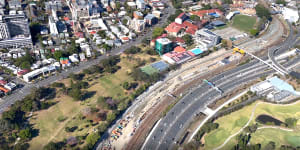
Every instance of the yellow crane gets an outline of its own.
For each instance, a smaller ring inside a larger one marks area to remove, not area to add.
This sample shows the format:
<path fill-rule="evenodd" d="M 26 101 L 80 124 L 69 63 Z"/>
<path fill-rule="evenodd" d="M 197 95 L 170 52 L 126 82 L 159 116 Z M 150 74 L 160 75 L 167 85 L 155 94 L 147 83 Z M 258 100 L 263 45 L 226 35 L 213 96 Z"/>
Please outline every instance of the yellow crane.
<path fill-rule="evenodd" d="M 240 49 L 236 47 L 234 48 L 233 49 L 233 53 L 237 52 L 243 55 L 245 55 L 245 51 L 242 49 Z"/>

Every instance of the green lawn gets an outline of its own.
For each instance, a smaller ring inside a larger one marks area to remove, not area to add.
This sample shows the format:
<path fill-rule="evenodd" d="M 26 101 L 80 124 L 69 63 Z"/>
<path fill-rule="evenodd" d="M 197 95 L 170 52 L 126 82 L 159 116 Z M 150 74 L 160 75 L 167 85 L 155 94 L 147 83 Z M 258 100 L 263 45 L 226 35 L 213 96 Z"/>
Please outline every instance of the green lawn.
<path fill-rule="evenodd" d="M 45 110 L 39 111 L 34 113 L 34 117 L 30 121 L 31 124 L 33 124 L 34 128 L 39 130 L 39 135 L 35 137 L 29 142 L 30 146 L 29 150 L 35 150 L 40 149 L 44 146 L 51 141 L 57 142 L 67 138 L 71 136 L 81 136 L 91 132 L 94 127 L 90 125 L 87 127 L 84 126 L 90 124 L 85 120 L 80 120 L 79 117 L 80 112 L 85 108 L 92 106 L 96 106 L 96 101 L 99 96 L 109 96 L 114 98 L 112 99 L 121 99 L 129 95 L 128 92 L 123 89 L 122 84 L 125 82 L 131 82 L 133 81 L 132 77 L 127 73 L 134 69 L 134 68 L 137 63 L 137 61 L 133 59 L 132 60 L 122 57 L 121 62 L 117 64 L 122 68 L 113 74 L 106 73 L 101 75 L 98 74 L 96 79 L 95 76 L 97 75 L 91 75 L 83 79 L 84 81 L 88 81 L 91 86 L 84 90 L 97 92 L 92 97 L 86 100 L 81 102 L 72 100 L 72 98 L 63 94 L 64 93 L 58 93 L 56 97 L 53 101 L 57 102 L 56 104 Z M 67 133 L 65 130 L 66 127 L 74 127 L 75 125 L 79 128 L 71 133 Z M 150 55 L 140 55 L 144 58 L 138 57 L 142 60 L 148 60 L 150 57 Z M 58 119 L 61 116 L 67 117 L 66 121 L 59 122 Z M 62 81 L 67 86 L 69 86 L 70 80 L 69 78 Z M 139 86 L 143 84 L 143 82 L 139 82 Z M 88 80 L 89 77 L 93 80 Z"/>
<path fill-rule="evenodd" d="M 281 144 L 282 145 L 290 145 L 295 147 L 300 146 L 300 132 L 293 132 L 285 131 L 278 129 L 260 129 L 262 130 L 257 130 L 253 135 L 252 133 L 251 143 L 254 144 L 260 143 L 263 146 L 267 145 L 270 141 L 272 141 L 276 143 L 277 148 L 279 148 Z M 277 136 L 274 136 L 275 135 Z"/>
<path fill-rule="evenodd" d="M 147 74 L 150 75 L 158 72 L 158 70 L 157 70 L 150 65 L 148 65 L 141 68 L 141 70 Z"/>
<path fill-rule="evenodd" d="M 219 124 L 219 128 L 211 132 L 204 137 L 205 141 L 205 149 L 211 149 L 215 148 L 219 146 L 231 135 L 235 133 L 241 129 L 245 125 L 249 119 L 252 111 L 255 105 L 260 102 L 256 102 L 242 109 L 220 118 L 214 121 Z M 298 121 L 296 129 L 293 132 L 283 131 L 279 129 L 262 129 L 255 132 L 252 136 L 251 142 L 252 144 L 257 143 L 261 143 L 264 147 L 269 141 L 273 141 L 279 145 L 279 143 L 284 144 L 295 146 L 300 146 L 299 140 L 300 138 L 300 121 Z M 251 121 L 250 125 L 256 123 L 255 120 L 256 117 L 262 114 L 270 115 L 282 121 L 286 121 L 284 120 L 291 117 L 300 119 L 300 102 L 296 103 L 297 104 L 284 106 L 282 105 L 275 105 L 267 103 L 260 103 L 256 108 L 253 120 Z M 236 138 L 234 137 L 222 149 L 231 149 L 236 143 Z"/>
<path fill-rule="evenodd" d="M 253 29 L 256 23 L 256 17 L 249 16 L 245 15 L 236 15 L 235 17 L 234 15 L 232 26 L 238 29 L 246 32 L 250 32 L 251 29 Z"/>

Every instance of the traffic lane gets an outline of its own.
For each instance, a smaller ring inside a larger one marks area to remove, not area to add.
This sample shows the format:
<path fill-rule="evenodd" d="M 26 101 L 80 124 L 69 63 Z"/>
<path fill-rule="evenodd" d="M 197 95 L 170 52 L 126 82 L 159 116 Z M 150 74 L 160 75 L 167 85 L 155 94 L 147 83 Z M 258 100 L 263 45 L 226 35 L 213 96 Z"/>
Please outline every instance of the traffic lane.
<path fill-rule="evenodd" d="M 191 109 L 197 109 L 198 107 L 198 105 L 189 105 L 193 103 L 189 103 L 187 102 L 190 101 L 188 97 L 184 98 L 186 99 L 182 99 L 185 101 L 185 105 L 184 103 L 183 106 L 190 106 L 187 110 L 179 107 L 175 108 L 173 111 L 169 111 L 172 112 L 167 114 L 169 115 L 165 117 L 162 121 L 164 123 L 161 123 L 154 135 L 154 136 L 159 137 L 163 136 L 163 134 L 165 134 L 167 129 L 172 124 L 178 127 L 178 128 L 182 128 L 185 121 L 184 119 L 180 120 L 176 119 L 180 116 L 193 115 L 193 111 L 187 111 Z M 211 90 L 211 93 L 209 93 L 202 97 L 206 97 L 207 98 L 217 94 L 218 93 L 214 90 Z M 155 138 L 152 145 L 151 143 L 150 146 L 146 147 L 148 149 L 153 149 L 153 146 L 157 145 L 154 141 L 157 141 Z M 185 110 L 183 113 L 185 113 L 184 115 L 176 114 L 176 115 L 171 113 L 174 112 L 178 112 L 182 113 L 182 111 Z M 191 94 L 193 98 L 194 97 L 198 95 L 196 91 Z M 206 100 L 201 99 L 203 100 L 201 101 L 200 99 L 201 105 L 205 104 Z M 169 122 L 176 120 L 177 120 L 175 123 Z M 161 143 L 165 143 L 165 141 L 161 141 L 160 139 Z M 164 126 L 164 124 L 167 124 L 168 126 Z M 182 103 L 179 103 L 179 105 L 182 105 Z M 171 138 L 170 138 L 166 140 L 171 140 Z M 204 92 L 205 92 L 205 90 L 201 91 Z M 169 137 L 169 136 L 170 135 L 166 136 Z M 194 103 L 195 101 L 192 102 Z"/>
<path fill-rule="evenodd" d="M 199 100 L 197 101 L 198 103 L 191 105 L 191 107 L 185 110 L 187 110 L 182 116 L 177 119 L 179 119 L 184 122 L 187 122 L 187 120 L 183 120 L 187 117 L 185 116 L 191 116 L 195 114 L 196 113 L 198 113 L 194 111 L 198 109 L 194 109 L 197 108 L 202 105 L 203 105 L 203 102 L 215 97 L 215 96 L 219 94 L 218 93 L 214 91 L 213 91 L 209 93 L 203 97 Z M 236 85 L 241 83 L 241 81 L 233 80 L 235 81 L 231 82 L 228 84 L 226 85 L 230 87 L 231 86 Z M 170 140 L 170 138 L 174 138 L 175 137 L 171 135 L 176 135 L 171 131 L 170 130 L 170 135 L 167 135 L 168 139 L 166 140 Z M 178 124 L 179 123 L 175 124 L 175 126 L 177 126 L 173 131 L 174 131 L 178 130 Z M 166 148 L 164 146 L 165 144 L 163 146 L 158 148 L 158 149 L 162 149 Z M 248 77 L 250 78 L 246 78 L 246 80 L 252 78 L 254 77 Z M 258 76 L 254 76 L 255 79 Z M 171 128 L 172 128 L 172 126 L 168 126 Z M 175 118 L 170 118 L 173 119 Z M 243 80 L 245 80 L 244 78 Z M 162 142 L 164 143 L 166 142 Z M 222 89 L 222 86 L 221 87 Z"/>
<path fill-rule="evenodd" d="M 200 89 L 199 87 L 199 92 L 194 92 L 195 93 L 191 92 L 192 94 L 190 94 L 192 98 L 196 97 L 198 95 L 194 95 L 196 93 L 198 93 L 203 92 Z M 239 70 L 241 68 L 247 68 L 247 67 L 252 65 L 253 64 L 255 63 L 250 64 L 252 63 L 249 63 L 249 65 L 242 66 L 237 69 Z M 177 112 L 177 110 L 181 109 L 182 108 L 177 108 L 176 107 L 177 106 L 178 106 L 180 105 L 176 105 L 175 104 L 176 111 L 175 109 L 174 111 L 171 110 L 172 113 Z M 218 94 L 217 92 L 215 93 L 213 93 L 209 95 L 209 97 L 213 97 L 213 96 Z M 227 77 L 223 75 L 219 75 L 219 78 L 215 78 L 215 79 L 219 79 L 223 77 Z M 154 135 L 157 137 L 162 136 L 158 134 L 160 133 L 159 132 Z M 231 84 L 234 84 L 235 85 L 240 83 L 231 82 Z M 161 128 L 161 132 L 163 130 L 167 130 L 161 126 L 162 130 Z M 229 74 L 235 72 L 233 71 L 229 71 Z M 175 118 L 171 118 L 169 119 L 167 118 L 166 120 L 171 120 Z M 235 80 L 240 78 L 234 78 L 234 81 L 237 81 Z M 217 84 L 216 86 L 221 86 Z M 180 100 L 179 104 L 181 102 Z M 178 126 L 178 124 L 175 125 Z M 192 109 L 187 109 L 190 110 Z M 188 112 L 191 113 L 193 112 Z M 166 122 L 169 123 L 171 122 Z M 226 74 L 225 72 L 224 74 Z M 225 89 L 227 89 L 226 87 Z M 197 106 L 196 104 L 195 106 Z M 222 86 L 221 87 L 222 89 Z"/>
<path fill-rule="evenodd" d="M 170 109 L 170 111 L 165 118 L 164 117 L 162 122 L 166 122 L 163 124 L 171 124 L 171 121 L 175 119 L 174 118 L 170 118 L 168 117 L 171 112 L 172 116 L 177 116 L 180 114 L 176 113 L 175 115 L 175 112 L 180 112 L 181 109 L 182 111 L 182 107 L 181 105 L 189 104 L 190 100 L 196 100 L 196 96 L 197 97 L 202 94 L 208 91 L 206 90 L 211 88 L 206 84 L 201 84 L 199 88 L 197 88 L 191 92 L 181 100 L 180 100 L 179 104 L 176 104 L 171 111 Z M 231 71 L 230 71 L 223 73 L 221 74 L 223 75 L 219 75 L 212 80 L 214 81 L 219 80 L 223 78 L 227 78 L 226 75 L 227 74 L 231 74 L 235 73 L 235 70 Z M 162 135 L 158 135 L 163 131 L 166 130 L 165 126 L 162 124 L 160 124 L 157 129 L 161 129 L 158 131 L 154 132 L 154 138 L 155 136 L 158 137 Z M 251 65 L 255 63 L 250 63 L 245 65 L 237 67 L 236 71 L 237 70 L 244 69 L 248 68 L 248 66 L 253 66 Z M 207 95 L 210 97 L 218 93 L 213 90 L 214 93 L 210 95 Z"/>
<path fill-rule="evenodd" d="M 248 65 L 242 66 L 237 68 L 237 70 L 241 70 L 239 69 L 244 68 L 248 70 L 249 70 L 248 67 L 249 66 L 253 66 L 251 65 L 255 63 L 249 63 Z M 173 111 L 171 109 L 170 112 L 171 113 L 174 115 L 174 110 L 176 113 L 178 109 L 182 109 L 180 107 L 180 105 L 175 105 L 174 109 L 175 108 Z M 190 100 L 188 99 L 193 99 L 199 95 L 191 94 L 189 94 L 186 98 L 186 99 Z M 166 123 L 163 124 L 169 124 L 172 122 L 169 122 L 175 118 L 170 118 L 166 117 L 164 121 L 164 122 L 167 122 Z M 201 90 L 201 88 L 197 88 L 194 92 L 195 93 L 202 93 L 205 88 L 203 90 L 203 86 Z M 219 79 L 225 77 L 224 75 L 219 75 L 219 78 L 215 78 L 215 79 Z M 162 125 L 160 129 L 163 128 L 162 130 L 164 130 L 163 126 Z M 229 72 L 232 73 L 236 73 L 233 71 Z M 179 101 L 181 102 L 178 103 L 185 103 L 183 102 Z M 175 107 L 179 106 L 179 108 L 177 108 Z M 159 136 L 157 133 L 156 136 Z M 244 71 L 242 72 L 246 72 L 248 71 Z M 214 95 L 213 93 L 211 96 Z M 216 94 L 218 94 L 217 91 Z M 185 98 L 182 99 L 185 100 Z M 184 102 L 186 103 L 188 103 L 188 102 Z M 265 68 L 267 68 L 266 66 Z M 206 83 L 205 85 L 207 85 Z M 192 91 L 191 93 L 193 93 Z M 177 113 L 176 115 L 178 115 Z M 200 91 L 197 91 L 198 90 Z"/>
<path fill-rule="evenodd" d="M 203 107 L 204 102 L 206 102 L 217 98 L 218 93 L 212 91 L 205 97 L 203 97 L 200 99 L 194 104 L 189 108 L 187 110 L 183 115 L 178 118 L 179 121 L 175 123 L 174 124 L 173 126 L 169 126 L 169 128 L 172 128 L 169 133 L 166 134 L 165 139 L 162 139 L 162 141 L 169 141 L 167 143 L 163 142 L 159 148 L 157 149 L 164 149 L 171 148 L 171 146 L 175 141 L 173 140 L 178 140 L 176 137 L 176 135 L 181 135 L 177 132 L 180 131 L 182 128 L 182 123 L 184 123 L 184 127 L 186 127 L 191 123 L 188 121 L 191 116 L 196 116 L 194 115 L 198 113 L 198 109 L 201 108 L 204 110 L 204 105 Z M 253 80 L 262 76 L 270 73 L 274 71 L 267 71 L 269 72 L 259 73 L 253 76 L 247 78 L 243 78 L 240 80 L 233 80 L 235 81 L 228 83 L 230 84 L 224 84 L 226 85 L 219 87 L 225 92 L 227 92 L 231 91 L 237 86 Z M 171 139 L 172 141 L 172 142 L 170 141 Z"/>

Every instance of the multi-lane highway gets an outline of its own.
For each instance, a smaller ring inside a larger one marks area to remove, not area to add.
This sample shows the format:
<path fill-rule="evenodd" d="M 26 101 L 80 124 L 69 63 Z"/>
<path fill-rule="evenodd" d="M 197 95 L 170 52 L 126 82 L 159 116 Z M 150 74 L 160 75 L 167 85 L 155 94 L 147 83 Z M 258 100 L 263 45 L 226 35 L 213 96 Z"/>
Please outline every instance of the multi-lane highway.
<path fill-rule="evenodd" d="M 195 116 L 201 112 L 203 112 L 208 103 L 212 102 L 221 97 L 221 96 L 216 90 L 212 89 L 206 84 L 201 84 L 178 102 L 159 123 L 153 131 L 147 141 L 145 141 L 143 148 L 146 150 L 156 150 L 171 149 L 178 140 L 188 126 L 192 121 Z M 219 88 L 226 93 L 233 91 L 237 87 L 247 83 L 256 79 L 262 76 L 267 75 L 274 72 L 274 70 L 271 70 L 265 65 L 256 60 L 254 60 L 249 63 L 235 68 L 220 74 L 210 79 L 209 79 L 215 86 Z M 274 57 L 282 53 L 292 46 L 297 43 L 296 39 L 300 36 L 298 33 L 295 37 L 292 30 L 289 37 L 276 49 L 278 50 L 268 51 L 272 53 L 272 59 L 275 60 Z M 286 68 L 300 61 L 299 55 L 298 57 L 285 63 L 284 67 Z M 263 57 L 264 60 L 267 60 L 267 57 Z"/>
<path fill-rule="evenodd" d="M 151 135 L 149 139 L 145 144 L 144 149 L 149 150 L 158 150 L 171 149 L 174 145 L 179 139 L 183 132 L 188 126 L 196 115 L 203 111 L 208 103 L 212 102 L 221 97 L 221 96 L 217 91 L 210 87 L 206 84 L 202 84 L 195 89 L 177 103 L 160 122 Z M 209 80 L 213 83 L 225 93 L 233 91 L 237 87 L 247 83 L 264 75 L 267 75 L 275 71 L 269 69 L 264 65 L 257 62 L 259 61 L 254 61 L 247 64 L 236 68 L 218 75 Z M 287 65 L 291 65 L 300 61 L 299 56 L 295 60 L 291 60 Z"/>

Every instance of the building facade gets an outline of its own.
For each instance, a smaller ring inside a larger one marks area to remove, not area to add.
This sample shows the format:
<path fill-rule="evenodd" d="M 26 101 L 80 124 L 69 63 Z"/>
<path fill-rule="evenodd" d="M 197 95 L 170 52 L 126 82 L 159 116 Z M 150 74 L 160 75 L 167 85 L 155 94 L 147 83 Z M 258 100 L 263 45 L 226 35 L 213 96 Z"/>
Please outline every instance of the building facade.
<path fill-rule="evenodd" d="M 173 45 L 172 41 L 167 38 L 159 38 L 161 39 L 157 39 L 155 43 L 155 50 L 160 54 L 158 55 L 162 55 L 173 50 Z"/>
<path fill-rule="evenodd" d="M 29 28 L 28 19 L 24 16 L 26 15 L 7 15 L 5 16 L 0 16 L 0 48 L 12 48 L 27 47 L 31 47 L 33 46 L 32 42 L 31 35 Z"/>

